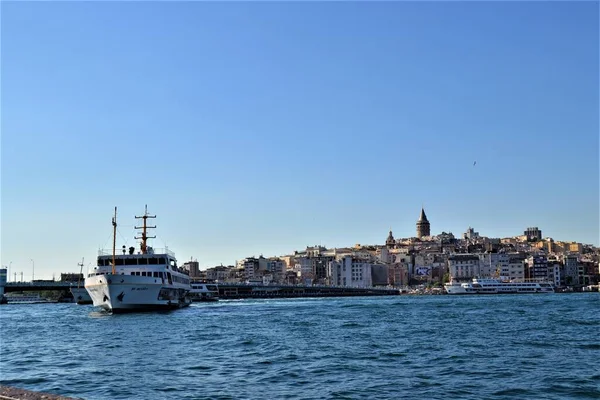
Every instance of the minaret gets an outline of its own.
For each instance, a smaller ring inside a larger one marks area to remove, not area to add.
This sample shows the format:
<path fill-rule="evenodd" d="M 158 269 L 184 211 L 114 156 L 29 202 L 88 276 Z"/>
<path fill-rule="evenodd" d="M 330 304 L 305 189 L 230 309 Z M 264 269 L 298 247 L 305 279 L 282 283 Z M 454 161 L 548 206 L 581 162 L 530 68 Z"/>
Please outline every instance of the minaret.
<path fill-rule="evenodd" d="M 386 240 L 386 246 L 389 248 L 393 248 L 395 244 L 395 240 L 393 236 L 391 228 L 390 229 L 389 234 Z"/>
<path fill-rule="evenodd" d="M 416 228 L 417 238 L 421 238 L 425 236 L 430 236 L 430 224 L 428 220 L 424 211 L 424 209 L 422 206 L 420 217 L 416 224 Z"/>

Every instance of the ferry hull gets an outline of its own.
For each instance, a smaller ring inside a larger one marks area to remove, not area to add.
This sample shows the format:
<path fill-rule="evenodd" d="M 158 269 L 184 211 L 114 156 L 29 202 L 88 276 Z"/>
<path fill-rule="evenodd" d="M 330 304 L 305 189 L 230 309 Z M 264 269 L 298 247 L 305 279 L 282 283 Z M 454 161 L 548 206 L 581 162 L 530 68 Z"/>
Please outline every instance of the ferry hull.
<path fill-rule="evenodd" d="M 446 292 L 450 295 L 478 295 L 501 294 L 535 294 L 554 293 L 554 289 L 550 284 L 544 283 L 529 283 L 525 282 L 521 283 L 517 283 L 509 282 L 505 283 L 495 280 L 485 279 L 481 280 L 473 279 L 473 282 L 463 283 L 450 283 L 445 285 Z"/>
<path fill-rule="evenodd" d="M 159 278 L 109 274 L 107 275 L 98 275 L 87 278 L 85 282 L 85 287 L 89 293 L 95 306 L 114 313 L 121 313 L 143 311 L 168 310 L 189 306 L 191 302 L 187 296 L 188 290 L 167 285 Z"/>

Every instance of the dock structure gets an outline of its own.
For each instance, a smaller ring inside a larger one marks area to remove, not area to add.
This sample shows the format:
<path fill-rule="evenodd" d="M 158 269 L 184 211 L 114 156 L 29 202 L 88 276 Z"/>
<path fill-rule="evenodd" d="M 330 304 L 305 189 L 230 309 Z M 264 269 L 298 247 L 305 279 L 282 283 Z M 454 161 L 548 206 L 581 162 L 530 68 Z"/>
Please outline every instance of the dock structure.
<path fill-rule="evenodd" d="M 68 397 L 57 395 L 51 394 L 32 391 L 3 385 L 0 385 L 0 400 L 67 400 L 77 400 L 76 398 Z"/>
<path fill-rule="evenodd" d="M 400 295 L 399 290 L 386 288 L 363 288 L 347 287 L 325 286 L 276 285 L 256 285 L 219 283 L 219 299 L 226 299 L 263 298 L 287 298 L 310 297 L 339 297 L 362 296 L 383 296 Z"/>

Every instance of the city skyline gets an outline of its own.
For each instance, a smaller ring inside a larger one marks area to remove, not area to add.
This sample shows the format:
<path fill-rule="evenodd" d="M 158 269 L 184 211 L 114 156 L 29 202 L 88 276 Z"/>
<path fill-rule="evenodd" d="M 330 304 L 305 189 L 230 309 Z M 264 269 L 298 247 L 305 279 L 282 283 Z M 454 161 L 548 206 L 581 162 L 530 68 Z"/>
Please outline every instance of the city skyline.
<path fill-rule="evenodd" d="M 242 255 L 233 260 L 212 262 L 204 265 L 200 258 L 192 256 L 186 259 L 178 258 L 181 265 L 186 262 L 191 260 L 199 262 L 201 271 L 220 265 L 235 265 L 240 260 L 250 257 L 282 257 L 291 255 L 297 251 L 304 251 L 305 248 L 319 246 L 330 249 L 350 248 L 356 245 L 367 246 L 375 245 L 383 247 L 386 243 L 385 239 L 372 242 L 359 242 L 331 245 L 327 243 L 309 243 L 304 246 L 300 245 L 290 250 L 272 254 L 259 251 L 249 254 Z M 121 224 L 118 221 L 117 230 L 116 252 L 120 253 L 124 247 L 134 246 L 138 252 L 140 241 L 133 238 L 140 235 L 141 229 L 133 229 L 137 224 L 131 225 L 125 225 L 125 228 L 133 228 L 131 239 L 125 236 L 120 228 Z M 18 279 L 32 277 L 35 266 L 35 259 L 29 259 L 29 273 L 26 267 L 15 272 L 14 268 L 18 268 L 16 264 L 9 271 L 9 280 Z M 35 275 L 36 279 L 52 279 L 64 272 L 77 272 L 73 269 L 48 272 L 49 268 L 44 268 L 42 272 Z M 479 237 L 497 239 L 519 237 L 527 233 L 525 229 L 538 229 L 539 227 L 529 226 L 517 234 L 500 236 L 488 235 L 483 232 L 475 232 Z M 476 230 L 470 225 L 459 233 L 448 230 L 448 231 L 431 232 L 430 237 L 436 237 L 443 233 L 449 233 L 459 240 L 469 229 Z M 396 241 L 414 238 L 418 238 L 418 226 L 421 221 L 421 215 L 415 224 L 413 234 L 402 235 L 394 234 Z M 167 246 L 165 242 L 157 235 L 156 239 L 149 239 L 148 245 L 155 248 Z M 551 238 L 556 242 L 575 243 L 571 240 L 558 238 L 543 234 L 542 239 Z M 95 266 L 96 252 L 92 260 L 84 263 L 83 272 Z M 112 248 L 112 233 L 107 239 L 105 246 L 99 246 L 97 250 Z M 162 245 L 152 245 L 154 240 L 162 243 Z M 3 269 L 12 266 L 12 262 L 7 265 L 2 265 Z M 81 263 L 86 257 L 82 257 L 77 266 L 81 267 Z M 599 247 L 592 243 L 580 243 L 584 245 L 592 245 Z M 424 244 L 431 243 L 425 239 Z M 391 226 L 389 233 L 394 231 Z M 149 230 L 148 236 L 153 236 Z M 172 251 L 177 251 L 173 248 L 168 248 Z M 153 215 L 150 211 L 147 215 Z M 150 228 L 154 224 L 148 224 Z"/>
<path fill-rule="evenodd" d="M 121 244 L 133 245 L 135 215 L 141 215 L 145 203 L 157 220 L 155 247 L 170 246 L 181 263 L 193 256 L 204 268 L 253 255 L 278 255 L 319 243 L 330 247 L 383 243 L 391 225 L 396 237 L 412 237 L 423 205 L 434 235 L 446 231 L 459 236 L 470 226 L 489 238 L 518 236 L 529 226 L 538 226 L 547 237 L 599 246 L 598 99 L 598 3 L 116 3 L 2 3 L 2 143 L 1 262 L 31 274 L 34 259 L 36 277 L 77 270 L 82 257 L 92 263 L 99 247 L 110 247 L 112 209 L 117 206 Z"/>

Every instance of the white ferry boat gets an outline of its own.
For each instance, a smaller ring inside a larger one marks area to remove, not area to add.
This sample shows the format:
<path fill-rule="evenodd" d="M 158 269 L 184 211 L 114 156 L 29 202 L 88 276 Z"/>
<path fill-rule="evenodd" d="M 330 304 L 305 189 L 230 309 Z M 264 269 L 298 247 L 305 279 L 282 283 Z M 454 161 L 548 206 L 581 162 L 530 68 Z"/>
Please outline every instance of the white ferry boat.
<path fill-rule="evenodd" d="M 500 279 L 488 278 L 473 278 L 471 282 L 459 283 L 461 282 L 451 282 L 444 285 L 447 293 L 452 295 L 463 294 L 500 294 L 523 293 L 554 293 L 554 286 L 548 282 L 521 282 L 505 281 Z"/>
<path fill-rule="evenodd" d="M 134 247 L 130 247 L 128 253 L 124 245 L 121 254 L 117 255 L 115 250 L 116 240 L 116 206 L 113 221 L 113 245 L 112 254 L 104 250 L 100 250 L 95 270 L 87 275 L 84 286 L 93 300 L 93 305 L 115 313 L 152 310 L 166 310 L 189 306 L 191 302 L 188 293 L 191 288 L 189 274 L 182 269 L 178 268 L 174 253 L 166 249 L 160 250 L 147 246 L 147 239 L 152 238 L 147 236 L 146 231 L 156 226 L 147 226 L 147 219 L 157 217 L 148 215 L 147 208 L 143 216 L 134 218 L 143 218 L 143 226 L 134 229 L 143 229 L 141 236 L 135 239 L 141 239 L 140 250 L 136 255 Z"/>
<path fill-rule="evenodd" d="M 93 304 L 92 298 L 90 296 L 87 290 L 81 284 L 81 278 L 78 279 L 77 287 L 70 286 L 70 291 L 72 294 L 76 303 L 80 305 Z M 82 258 L 82 262 L 79 264 L 80 268 L 80 276 L 81 276 L 84 263 Z"/>
<path fill-rule="evenodd" d="M 219 301 L 219 290 L 217 284 L 201 282 L 192 282 L 191 285 L 190 296 L 193 302 L 211 301 Z"/>

